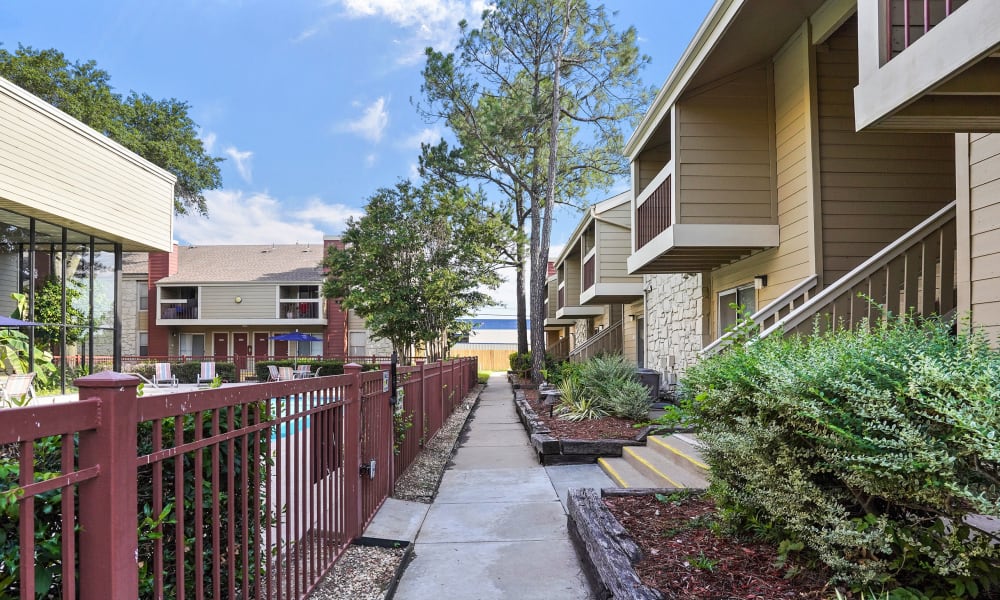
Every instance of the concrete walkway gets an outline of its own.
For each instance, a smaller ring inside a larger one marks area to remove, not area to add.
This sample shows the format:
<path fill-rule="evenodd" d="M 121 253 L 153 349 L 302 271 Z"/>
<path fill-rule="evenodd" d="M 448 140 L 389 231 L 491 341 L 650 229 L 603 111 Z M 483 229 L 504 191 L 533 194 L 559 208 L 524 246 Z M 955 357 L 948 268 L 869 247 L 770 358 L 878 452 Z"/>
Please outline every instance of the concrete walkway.
<path fill-rule="evenodd" d="M 592 598 L 586 578 L 568 536 L 564 503 L 568 487 L 609 487 L 613 484 L 596 465 L 545 467 L 539 465 L 515 412 L 509 385 L 501 374 L 493 374 L 472 417 L 468 437 L 462 441 L 451 468 L 445 472 L 438 494 L 429 509 L 398 501 L 386 504 L 365 535 L 408 540 L 415 530 L 415 556 L 400 581 L 395 598 L 405 600 L 439 598 L 479 600 L 505 599 L 578 600 Z"/>

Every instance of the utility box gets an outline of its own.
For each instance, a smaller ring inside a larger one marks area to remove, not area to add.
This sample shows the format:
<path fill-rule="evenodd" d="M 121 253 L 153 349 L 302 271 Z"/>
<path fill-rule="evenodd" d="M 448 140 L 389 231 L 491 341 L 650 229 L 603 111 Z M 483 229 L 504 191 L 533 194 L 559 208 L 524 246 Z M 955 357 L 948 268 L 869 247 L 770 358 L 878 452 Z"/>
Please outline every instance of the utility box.
<path fill-rule="evenodd" d="M 660 386 L 661 377 L 660 372 L 653 369 L 641 368 L 637 370 L 637 375 L 640 381 L 649 391 L 650 402 L 659 402 Z"/>

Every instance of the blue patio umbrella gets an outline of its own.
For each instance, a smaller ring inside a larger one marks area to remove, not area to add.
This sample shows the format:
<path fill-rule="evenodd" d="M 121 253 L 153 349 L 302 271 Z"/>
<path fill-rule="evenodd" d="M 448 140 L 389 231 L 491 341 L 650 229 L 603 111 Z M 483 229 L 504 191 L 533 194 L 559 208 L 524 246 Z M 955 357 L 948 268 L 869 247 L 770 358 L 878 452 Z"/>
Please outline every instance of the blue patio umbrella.
<path fill-rule="evenodd" d="M 36 326 L 40 325 L 40 323 L 22 320 L 11 317 L 4 316 L 0 316 L 0 327 L 13 327 Z"/>
<path fill-rule="evenodd" d="M 306 341 L 309 342 L 321 342 L 322 339 L 309 334 L 303 333 L 296 330 L 296 331 L 289 333 L 275 335 L 270 337 L 270 339 L 278 341 L 292 341 L 296 342 L 296 351 L 293 357 L 293 365 L 297 367 L 298 346 L 298 342 Z"/>

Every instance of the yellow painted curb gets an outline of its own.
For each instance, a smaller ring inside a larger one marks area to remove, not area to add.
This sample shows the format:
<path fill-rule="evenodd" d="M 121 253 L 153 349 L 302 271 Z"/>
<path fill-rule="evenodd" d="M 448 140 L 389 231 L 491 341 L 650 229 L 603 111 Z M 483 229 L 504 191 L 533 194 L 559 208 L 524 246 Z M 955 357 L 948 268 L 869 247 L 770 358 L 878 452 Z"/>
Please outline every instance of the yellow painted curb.
<path fill-rule="evenodd" d="M 690 462 L 701 469 L 708 470 L 709 468 L 706 464 L 687 454 L 675 448 L 658 438 L 657 437 L 649 436 L 646 441 L 651 441 L 681 457 Z"/>
<path fill-rule="evenodd" d="M 686 486 L 680 484 L 659 470 L 645 459 L 638 455 L 632 448 L 624 447 L 622 451 L 627 453 L 641 463 L 659 477 L 670 483 L 673 487 L 682 488 Z"/>
<path fill-rule="evenodd" d="M 601 466 L 603 470 L 615 480 L 620 487 L 627 488 L 629 487 L 625 481 L 615 470 L 604 458 L 598 458 L 598 462 Z"/>

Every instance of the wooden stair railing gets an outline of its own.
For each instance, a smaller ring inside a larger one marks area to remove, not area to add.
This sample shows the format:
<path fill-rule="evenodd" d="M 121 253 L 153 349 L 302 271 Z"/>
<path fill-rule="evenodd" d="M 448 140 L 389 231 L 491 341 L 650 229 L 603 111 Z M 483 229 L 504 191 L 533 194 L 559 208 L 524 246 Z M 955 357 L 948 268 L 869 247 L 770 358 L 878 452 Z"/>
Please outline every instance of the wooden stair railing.
<path fill-rule="evenodd" d="M 878 253 L 795 309 L 764 329 L 761 338 L 781 330 L 786 334 L 811 332 L 816 315 L 828 315 L 818 323 L 821 328 L 842 327 L 853 328 L 866 319 L 873 321 L 884 318 L 879 304 L 894 315 L 912 313 L 918 316 L 947 315 L 955 311 L 957 294 L 956 279 L 956 202 L 953 201 Z"/>

